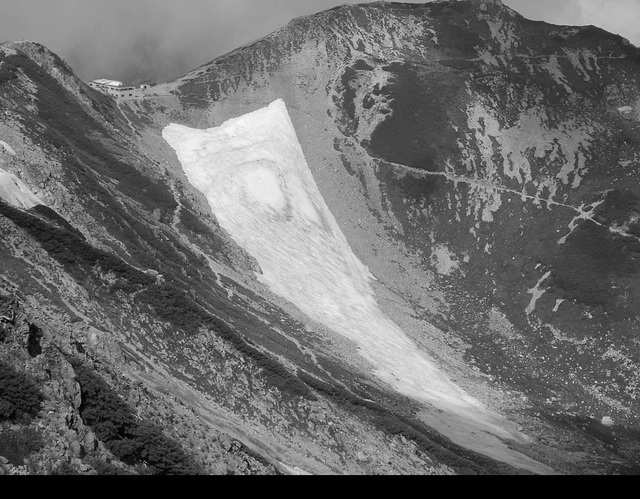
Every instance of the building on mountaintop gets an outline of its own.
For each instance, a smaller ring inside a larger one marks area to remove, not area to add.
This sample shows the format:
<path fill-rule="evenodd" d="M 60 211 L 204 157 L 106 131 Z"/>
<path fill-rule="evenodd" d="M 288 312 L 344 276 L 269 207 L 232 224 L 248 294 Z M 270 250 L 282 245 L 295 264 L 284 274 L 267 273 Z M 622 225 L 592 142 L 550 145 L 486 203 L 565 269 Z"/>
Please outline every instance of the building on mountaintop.
<path fill-rule="evenodd" d="M 118 101 L 122 100 L 139 99 L 144 98 L 144 92 L 153 85 L 146 83 L 144 83 L 138 86 L 126 86 L 120 81 L 105 79 L 98 79 L 88 83 L 90 87 L 112 97 Z"/>

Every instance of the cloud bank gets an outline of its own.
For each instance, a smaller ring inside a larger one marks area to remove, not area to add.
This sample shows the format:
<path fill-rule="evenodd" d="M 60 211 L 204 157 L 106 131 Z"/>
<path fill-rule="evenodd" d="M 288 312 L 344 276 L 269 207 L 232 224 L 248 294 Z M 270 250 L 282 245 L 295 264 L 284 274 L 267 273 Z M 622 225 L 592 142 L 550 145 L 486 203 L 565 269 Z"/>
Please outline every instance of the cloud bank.
<path fill-rule="evenodd" d="M 0 39 L 5 40 L 33 40 L 44 44 L 68 62 L 84 80 L 107 77 L 135 84 L 145 80 L 161 82 L 172 80 L 221 55 L 278 29 L 295 17 L 310 14 L 345 3 L 345 0 L 113 0 L 107 2 L 96 0 L 0 0 Z M 594 24 L 621 35 L 640 46 L 640 2 L 636 0 L 540 0 L 502 0 L 508 5 L 526 17 L 559 24 Z"/>
<path fill-rule="evenodd" d="M 295 17 L 314 13 L 346 2 L 339 0 L 112 0 L 107 2 L 94 0 L 0 0 L 0 37 L 4 40 L 32 40 L 42 43 L 62 57 L 84 79 L 107 77 L 134 83 L 145 80 L 164 81 L 172 80 L 221 55 L 278 29 Z"/>

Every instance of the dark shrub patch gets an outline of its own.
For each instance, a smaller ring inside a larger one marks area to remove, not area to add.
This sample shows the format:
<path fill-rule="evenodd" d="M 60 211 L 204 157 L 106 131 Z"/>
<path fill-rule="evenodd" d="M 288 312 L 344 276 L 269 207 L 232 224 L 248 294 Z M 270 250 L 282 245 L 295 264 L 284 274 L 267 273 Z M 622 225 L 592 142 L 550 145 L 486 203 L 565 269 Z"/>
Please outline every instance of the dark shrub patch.
<path fill-rule="evenodd" d="M 84 240 L 85 239 L 82 233 L 74 227 L 65 219 L 61 216 L 55 211 L 47 206 L 43 205 L 38 205 L 33 208 L 30 211 L 37 214 L 56 225 L 60 228 L 68 231 L 74 233 Z"/>
<path fill-rule="evenodd" d="M 32 63 L 25 55 L 18 53 L 15 55 L 5 56 L 4 52 L 0 52 L 3 57 L 0 60 L 3 63 L 0 67 L 0 85 L 16 80 L 18 76 L 18 70 L 26 63 Z"/>
<path fill-rule="evenodd" d="M 29 324 L 29 330 L 27 342 L 27 349 L 30 356 L 34 358 L 41 354 L 42 352 L 40 341 L 43 335 L 42 330 L 33 324 Z"/>
<path fill-rule="evenodd" d="M 43 397 L 36 384 L 30 377 L 23 373 L 17 371 L 12 367 L 0 361 L 0 421 L 7 420 L 27 420 L 37 415 L 41 408 Z"/>
<path fill-rule="evenodd" d="M 361 59 L 357 60 L 353 67 L 355 70 L 364 71 L 372 71 L 374 68 L 371 66 L 365 61 Z"/>
<path fill-rule="evenodd" d="M 623 313 L 624 304 L 619 298 L 622 290 L 612 287 L 612 280 L 618 277 L 625 278 L 635 276 L 640 270 L 640 244 L 635 238 L 613 233 L 609 230 L 609 225 L 622 225 L 635 217 L 640 211 L 640 201 L 636 195 L 630 192 L 614 190 L 608 194 L 605 201 L 596 211 L 595 218 L 599 223 L 587 221 L 574 230 L 565 244 L 559 247 L 554 263 L 554 273 L 550 282 L 558 296 L 591 306 L 602 306 L 605 310 Z M 637 223 L 630 223 L 629 231 L 633 234 L 640 230 Z M 633 306 L 637 300 L 629 300 Z M 633 314 L 634 308 L 627 311 Z"/>
<path fill-rule="evenodd" d="M 5 457 L 13 466 L 20 466 L 24 464 L 24 459 L 33 453 L 39 451 L 44 446 L 44 442 L 40 434 L 35 430 L 31 428 L 24 428 L 17 431 L 7 431 L 0 433 L 0 455 Z"/>
<path fill-rule="evenodd" d="M 251 345 L 242 338 L 240 334 L 218 318 L 211 315 L 194 302 L 186 292 L 170 284 L 167 283 L 148 287 L 139 294 L 136 299 L 152 307 L 159 318 L 170 323 L 176 328 L 188 333 L 198 331 L 200 327 L 205 327 L 211 330 L 235 347 L 237 351 L 255 361 L 263 370 L 263 374 L 270 384 L 292 395 L 315 399 L 315 397 L 306 384 L 292 374 L 280 363 Z"/>
<path fill-rule="evenodd" d="M 196 216 L 189 210 L 184 207 L 180 212 L 180 219 L 183 225 L 189 230 L 195 234 L 202 235 L 211 235 L 211 231 L 209 227 Z"/>
<path fill-rule="evenodd" d="M 179 444 L 163 434 L 160 427 L 150 422 L 138 420 L 133 411 L 117 394 L 112 388 L 87 367 L 73 360 L 75 374 L 81 389 L 82 399 L 80 414 L 86 424 L 92 428 L 97 436 L 117 458 L 129 465 L 147 464 L 153 474 L 186 475 L 201 474 L 201 469 L 185 452 Z M 112 468 L 106 467 L 102 471 L 112 471 Z"/>
<path fill-rule="evenodd" d="M 464 14 L 468 12 L 472 5 L 472 3 L 468 1 L 459 1 L 457 2 L 440 2 L 429 4 L 429 11 L 431 15 L 438 16 L 449 16 L 457 14 Z"/>
<path fill-rule="evenodd" d="M 95 248 L 86 242 L 75 230 L 71 232 L 44 221 L 37 217 L 12 207 L 0 200 L 0 214 L 10 219 L 17 225 L 28 232 L 37 242 L 73 276 L 79 279 L 83 279 L 92 267 L 97 264 L 105 271 L 111 271 L 123 280 L 122 289 L 126 291 L 134 291 L 139 287 L 155 282 L 155 279 L 133 268 L 117 257 L 109 253 Z"/>
<path fill-rule="evenodd" d="M 451 114 L 462 93 L 458 79 L 452 76 L 451 70 L 437 71 L 425 71 L 422 67 L 408 63 L 394 63 L 383 68 L 394 75 L 392 83 L 383 90 L 392 102 L 393 113 L 375 129 L 372 135 L 368 153 L 373 156 L 391 162 L 431 171 L 437 171 L 440 158 L 455 150 L 457 138 L 451 126 L 452 118 Z"/>

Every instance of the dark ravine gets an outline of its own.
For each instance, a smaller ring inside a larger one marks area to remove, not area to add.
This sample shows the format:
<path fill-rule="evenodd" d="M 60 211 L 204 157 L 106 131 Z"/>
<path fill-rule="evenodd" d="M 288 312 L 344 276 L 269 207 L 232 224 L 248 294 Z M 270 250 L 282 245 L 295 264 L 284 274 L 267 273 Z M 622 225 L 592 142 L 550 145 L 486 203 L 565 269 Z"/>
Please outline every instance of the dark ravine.
<path fill-rule="evenodd" d="M 0 44 L 0 138 L 16 154 L 0 147 L 0 179 L 18 178 L 35 197 L 0 201 L 0 474 L 528 474 L 636 474 L 640 472 L 640 362 L 638 293 L 639 181 L 640 49 L 596 27 L 563 27 L 527 20 L 498 1 L 471 0 L 422 4 L 378 3 L 341 7 L 293 21 L 273 34 L 204 65 L 179 80 L 153 88 L 143 101 L 117 104 L 86 86 L 61 59 L 32 41 Z M 221 228 L 202 194 L 190 185 L 161 131 L 171 122 L 205 129 L 269 104 L 283 98 L 316 183 L 355 253 L 377 278 L 376 293 L 381 307 L 457 383 L 524 435 L 520 442 L 470 435 L 446 427 L 447 416 L 397 394 L 368 374 L 358 362 L 352 345 L 315 324 L 256 280 L 259 264 Z"/>

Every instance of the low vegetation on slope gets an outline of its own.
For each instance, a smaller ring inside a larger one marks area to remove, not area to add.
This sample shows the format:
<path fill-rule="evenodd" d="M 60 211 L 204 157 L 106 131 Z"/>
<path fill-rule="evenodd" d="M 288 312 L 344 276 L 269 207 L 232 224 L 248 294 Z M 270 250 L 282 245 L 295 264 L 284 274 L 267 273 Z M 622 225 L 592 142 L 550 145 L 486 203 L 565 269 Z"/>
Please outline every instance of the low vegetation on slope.
<path fill-rule="evenodd" d="M 153 474 L 186 475 L 200 474 L 202 470 L 183 449 L 179 444 L 164 435 L 161 428 L 155 424 L 138 418 L 133 410 L 100 378 L 90 369 L 76 361 L 74 368 L 77 380 L 81 387 L 82 401 L 80 413 L 86 425 L 92 428 L 96 435 L 117 458 L 130 465 L 145 465 L 148 471 Z"/>

